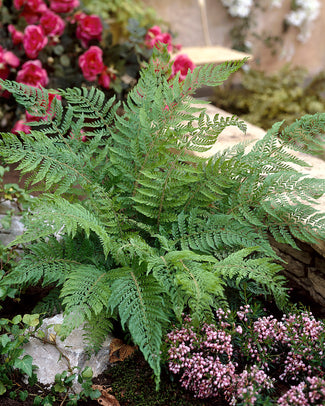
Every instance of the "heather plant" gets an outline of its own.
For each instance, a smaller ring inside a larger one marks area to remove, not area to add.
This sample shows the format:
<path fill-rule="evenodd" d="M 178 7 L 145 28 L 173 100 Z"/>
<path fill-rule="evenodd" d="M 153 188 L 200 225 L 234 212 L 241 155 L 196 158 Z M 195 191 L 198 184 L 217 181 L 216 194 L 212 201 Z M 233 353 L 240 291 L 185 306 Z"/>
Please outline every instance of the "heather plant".
<path fill-rule="evenodd" d="M 220 308 L 216 312 L 216 323 L 195 327 L 190 316 L 184 317 L 182 326 L 173 330 L 167 334 L 166 347 L 169 371 L 178 376 L 182 386 L 194 392 L 194 396 L 201 398 L 216 397 L 224 397 L 231 405 L 242 404 L 247 405 L 264 404 L 297 405 L 321 404 L 313 401 L 325 400 L 324 381 L 324 373 L 325 356 L 324 352 L 325 334 L 325 325 L 323 321 L 317 321 L 311 313 L 303 310 L 292 312 L 278 320 L 274 316 L 263 314 L 258 306 L 245 305 L 235 312 L 226 311 Z M 279 382 L 288 385 L 298 382 L 300 384 L 293 386 L 277 400 L 274 390 Z M 298 399 L 303 399 L 302 403 L 293 403 Z"/>
<path fill-rule="evenodd" d="M 20 289 L 33 285 L 53 288 L 43 302 L 47 309 L 55 309 L 58 303 L 63 307 L 65 316 L 60 335 L 65 337 L 81 324 L 85 323 L 86 337 L 94 350 L 98 348 L 116 320 L 127 330 L 144 355 L 159 382 L 162 340 L 172 321 L 181 321 L 183 312 L 188 312 L 195 325 L 216 321 L 215 309 L 228 304 L 227 290 L 271 297 L 281 309 L 287 305 L 286 279 L 278 273 L 282 268 L 269 242 L 268 232 L 278 241 L 295 246 L 295 238 L 310 242 L 324 238 L 324 215 L 312 206 L 325 191 L 324 180 L 305 177 L 290 164 L 305 165 L 300 159 L 288 152 L 287 145 L 277 141 L 278 124 L 247 152 L 244 143 L 205 159 L 198 154 L 210 149 L 224 128 L 233 124 L 245 132 L 245 124 L 235 117 L 224 118 L 217 115 L 212 119 L 191 95 L 203 85 L 218 86 L 244 64 L 246 60 L 188 69 L 187 75 L 174 71 L 167 45 L 163 50 L 154 48 L 154 56 L 141 72 L 139 81 L 129 94 L 126 103 L 117 103 L 115 98 L 107 99 L 101 90 L 94 88 L 72 88 L 59 90 L 50 107 L 49 91 L 9 81 L 1 81 L 1 86 L 12 93 L 31 115 L 42 117 L 47 113 L 47 119 L 33 122 L 30 134 L 1 133 L 0 153 L 7 163 L 19 163 L 18 170 L 29 175 L 27 186 L 31 193 L 38 191 L 26 221 L 26 232 L 12 243 L 24 245 L 25 254 L 14 269 L 6 274 L 0 282 L 2 289 L 10 286 Z M 229 368 L 222 371 L 226 388 L 228 375 L 235 368 L 225 347 L 218 366 L 229 360 Z M 316 120 L 310 120 L 310 126 L 323 126 Z M 226 337 L 223 333 L 218 342 L 224 346 Z"/>

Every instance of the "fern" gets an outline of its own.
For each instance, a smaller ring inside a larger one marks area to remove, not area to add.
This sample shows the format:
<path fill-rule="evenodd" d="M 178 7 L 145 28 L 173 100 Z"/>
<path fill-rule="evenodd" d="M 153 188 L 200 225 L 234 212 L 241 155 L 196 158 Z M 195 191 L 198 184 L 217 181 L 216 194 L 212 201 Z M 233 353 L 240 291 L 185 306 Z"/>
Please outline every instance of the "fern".
<path fill-rule="evenodd" d="M 117 307 L 121 320 L 122 327 L 127 324 L 135 343 L 137 344 L 155 373 L 157 380 L 157 384 L 159 384 L 160 368 L 160 349 L 162 338 L 163 326 L 168 323 L 168 318 L 166 313 L 161 295 L 162 290 L 154 278 L 131 268 L 125 268 L 118 279 L 116 279 L 112 285 L 112 294 L 110 300 L 110 307 L 112 311 Z"/>
<path fill-rule="evenodd" d="M 245 132 L 245 125 L 237 118 L 208 117 L 203 106 L 197 106 L 190 93 L 203 85 L 219 85 L 246 61 L 198 67 L 180 84 L 178 76 L 170 78 L 171 68 L 168 55 L 163 53 L 141 71 L 138 83 L 130 92 L 126 102 L 120 105 L 115 99 L 107 100 L 99 89 L 66 89 L 57 91 L 63 100 L 55 100 L 45 119 L 33 123 L 30 134 L 1 134 L 0 155 L 8 163 L 17 163 L 21 173 L 30 175 L 26 187 L 38 191 L 26 219 L 26 231 L 11 244 L 23 244 L 25 253 L 15 268 L 0 280 L 0 287 L 12 286 L 19 287 L 40 284 L 52 290 L 41 305 L 45 312 L 62 306 L 65 316 L 60 335 L 65 338 L 77 325 L 85 324 L 86 340 L 97 351 L 116 319 L 129 331 L 151 366 L 159 384 L 161 347 L 164 334 L 172 322 L 181 321 L 183 312 L 189 312 L 197 324 L 213 320 L 217 306 L 227 306 L 228 289 L 273 296 L 281 308 L 285 307 L 287 296 L 277 257 L 269 242 L 270 234 L 277 241 L 295 246 L 295 238 L 311 243 L 324 236 L 324 215 L 313 207 L 325 191 L 324 181 L 301 175 L 296 167 L 306 164 L 289 151 L 289 137 L 302 125 L 306 133 L 325 130 L 321 116 L 305 116 L 299 124 L 280 131 L 281 123 L 274 125 L 268 133 L 247 152 L 245 143 L 221 152 L 208 159 L 202 158 L 198 153 L 209 149 L 218 139 L 219 134 L 228 126 L 234 125 Z M 43 117 L 48 109 L 48 91 L 0 80 L 2 88 L 9 90 L 31 111 Z M 81 142 L 80 135 L 87 134 L 87 142 Z M 117 112 L 122 106 L 123 114 Z"/>
<path fill-rule="evenodd" d="M 249 256 L 257 248 L 251 248 L 247 249 L 243 249 L 232 254 L 223 260 L 214 265 L 214 273 L 219 276 L 222 275 L 227 280 L 234 280 L 238 288 L 243 281 L 248 282 L 252 279 L 258 287 L 262 287 L 259 292 L 267 292 L 272 293 L 278 306 L 283 309 L 287 302 L 287 290 L 285 286 L 286 281 L 284 277 L 278 274 L 282 267 L 276 263 L 271 263 L 270 258 L 265 257 L 249 258 Z M 249 288 L 252 285 L 248 284 Z"/>

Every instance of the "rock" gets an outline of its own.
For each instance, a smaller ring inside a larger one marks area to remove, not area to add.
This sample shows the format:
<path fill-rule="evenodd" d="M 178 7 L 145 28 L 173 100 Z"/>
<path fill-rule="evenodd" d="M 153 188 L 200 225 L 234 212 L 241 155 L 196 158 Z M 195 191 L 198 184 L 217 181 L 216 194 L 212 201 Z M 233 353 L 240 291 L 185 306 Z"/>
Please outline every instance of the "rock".
<path fill-rule="evenodd" d="M 83 336 L 84 332 L 82 326 L 76 329 L 63 341 L 58 337 L 56 325 L 58 327 L 63 323 L 63 315 L 59 314 L 51 318 L 44 319 L 42 326 L 40 328 L 45 334 L 44 340 L 32 337 L 29 342 L 24 346 L 25 354 L 31 355 L 33 359 L 33 364 L 37 366 L 36 374 L 39 382 L 45 385 L 52 385 L 55 380 L 55 375 L 71 368 L 75 374 L 80 372 L 87 366 L 91 367 L 93 372 L 93 378 L 102 373 L 107 367 L 109 363 L 110 344 L 112 340 L 111 336 L 107 337 L 100 351 L 89 358 L 86 352 L 86 346 L 83 340 Z M 75 391 L 81 391 L 81 386 L 76 381 L 73 386 Z"/>
<path fill-rule="evenodd" d="M 21 217 L 18 213 L 17 206 L 15 201 L 5 200 L 0 203 L 0 242 L 5 245 L 8 245 L 12 241 L 18 236 L 22 234 L 24 230 L 24 226 L 21 221 Z M 11 223 L 9 228 L 7 228 L 2 225 L 2 221 L 7 217 L 8 213 L 12 213 L 11 218 Z"/>
<path fill-rule="evenodd" d="M 23 234 L 24 229 L 24 225 L 21 221 L 21 217 L 19 216 L 13 215 L 11 219 L 11 225 L 9 229 L 7 229 L 1 226 L 1 223 L 2 219 L 7 215 L 0 215 L 0 240 L 2 244 L 7 245 L 13 241 L 16 237 L 22 234 Z"/>

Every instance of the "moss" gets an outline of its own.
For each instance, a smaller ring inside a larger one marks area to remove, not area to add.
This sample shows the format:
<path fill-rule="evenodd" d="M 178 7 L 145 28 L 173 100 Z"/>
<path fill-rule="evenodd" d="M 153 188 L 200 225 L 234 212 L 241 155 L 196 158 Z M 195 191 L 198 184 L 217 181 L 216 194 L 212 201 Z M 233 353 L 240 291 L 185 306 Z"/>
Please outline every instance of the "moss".
<path fill-rule="evenodd" d="M 163 371 L 161 379 L 160 391 L 156 391 L 153 373 L 141 354 L 138 351 L 136 354 L 122 362 L 116 364 L 108 370 L 106 378 L 112 390 L 114 395 L 120 403 L 121 406 L 168 406 L 172 405 L 183 406 L 215 406 L 228 404 L 219 399 L 195 399 L 192 393 L 184 390 L 176 380 L 173 381 L 173 376 L 168 374 L 167 370 Z"/>

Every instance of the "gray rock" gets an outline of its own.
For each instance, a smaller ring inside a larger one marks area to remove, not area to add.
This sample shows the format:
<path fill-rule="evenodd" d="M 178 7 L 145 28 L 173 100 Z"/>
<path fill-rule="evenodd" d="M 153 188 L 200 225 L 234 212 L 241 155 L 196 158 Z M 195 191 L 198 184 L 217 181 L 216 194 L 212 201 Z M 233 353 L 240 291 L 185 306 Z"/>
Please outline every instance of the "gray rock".
<path fill-rule="evenodd" d="M 4 215 L 0 215 L 0 240 L 4 245 L 8 245 L 10 243 L 17 237 L 22 234 L 23 234 L 24 229 L 24 225 L 21 221 L 21 216 L 19 216 L 13 215 L 11 221 L 11 227 L 8 229 L 3 228 L 1 225 L 1 220 L 6 216 Z"/>
<path fill-rule="evenodd" d="M 21 221 L 21 217 L 18 213 L 17 206 L 15 201 L 6 200 L 1 202 L 0 203 L 0 240 L 4 245 L 8 245 L 12 241 L 18 236 L 22 234 L 24 230 L 24 226 Z M 4 228 L 2 225 L 2 219 L 7 216 L 7 212 L 12 212 L 11 225 L 9 229 Z"/>
<path fill-rule="evenodd" d="M 71 368 L 75 374 L 81 371 L 88 366 L 92 368 L 94 378 L 102 373 L 107 367 L 109 363 L 110 344 L 113 338 L 110 336 L 106 339 L 100 351 L 89 358 L 86 352 L 86 346 L 83 340 L 83 336 L 84 332 L 82 327 L 75 329 L 66 339 L 62 341 L 57 334 L 57 328 L 63 323 L 63 315 L 59 314 L 51 318 L 44 319 L 42 326 L 40 328 L 45 334 L 44 340 L 32 337 L 29 342 L 24 346 L 25 354 L 31 355 L 33 359 L 33 364 L 37 366 L 36 374 L 40 383 L 47 385 L 52 385 L 55 380 L 55 375 Z M 76 381 L 73 386 L 74 390 L 78 392 L 82 388 Z"/>

